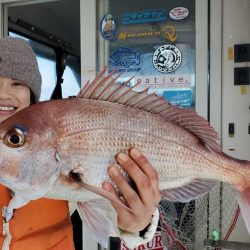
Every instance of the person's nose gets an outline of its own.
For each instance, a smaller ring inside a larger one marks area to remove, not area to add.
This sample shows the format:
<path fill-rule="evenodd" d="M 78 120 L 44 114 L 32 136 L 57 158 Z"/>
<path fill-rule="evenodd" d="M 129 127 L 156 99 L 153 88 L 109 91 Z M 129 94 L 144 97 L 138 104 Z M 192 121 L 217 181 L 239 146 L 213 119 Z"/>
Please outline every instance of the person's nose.
<path fill-rule="evenodd" d="M 4 100 L 7 99 L 11 98 L 11 92 L 9 87 L 7 83 L 3 81 L 0 80 L 0 99 Z"/>

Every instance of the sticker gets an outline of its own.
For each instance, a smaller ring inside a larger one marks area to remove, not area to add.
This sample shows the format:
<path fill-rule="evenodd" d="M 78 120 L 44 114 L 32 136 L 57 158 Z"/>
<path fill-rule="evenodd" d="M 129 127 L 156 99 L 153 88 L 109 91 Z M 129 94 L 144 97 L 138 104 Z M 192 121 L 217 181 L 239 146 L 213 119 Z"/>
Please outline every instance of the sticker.
<path fill-rule="evenodd" d="M 176 33 L 176 29 L 174 26 L 166 25 L 161 25 L 160 28 L 160 30 L 156 31 L 152 29 L 153 30 L 147 30 L 139 32 L 120 32 L 118 36 L 118 40 L 120 40 L 124 41 L 128 39 L 137 38 L 143 38 L 156 37 L 160 36 L 165 38 L 168 42 L 175 42 L 177 38 Z"/>
<path fill-rule="evenodd" d="M 233 53 L 233 49 L 234 48 L 230 47 L 228 49 L 228 60 L 231 61 L 232 61 L 234 57 Z"/>
<path fill-rule="evenodd" d="M 177 38 L 176 33 L 176 28 L 173 26 L 162 26 L 161 29 L 161 33 L 162 37 L 164 37 L 167 41 L 174 42 L 175 42 Z"/>
<path fill-rule="evenodd" d="M 109 73 L 110 73 L 114 70 L 115 70 L 115 73 L 127 73 L 125 72 L 130 73 L 136 73 L 140 71 L 141 71 L 142 68 L 140 67 L 131 67 L 127 68 L 119 68 L 117 69 L 113 68 L 113 69 L 111 68 L 109 69 Z"/>
<path fill-rule="evenodd" d="M 191 107 L 192 101 L 192 94 L 191 90 L 172 90 L 170 91 L 165 91 L 164 90 L 163 95 L 171 104 L 172 105 L 179 105 L 184 108 L 186 108 Z"/>
<path fill-rule="evenodd" d="M 159 71 L 163 73 L 168 73 L 174 71 L 180 66 L 182 57 L 181 54 L 180 50 L 175 46 L 170 44 L 166 44 L 168 45 L 163 45 L 161 46 L 154 52 L 153 57 L 153 64 L 155 68 Z"/>
<path fill-rule="evenodd" d="M 133 78 L 136 86 L 138 83 L 138 86 L 134 89 L 138 90 L 142 90 L 147 88 L 150 87 L 150 89 L 160 89 L 164 90 L 169 89 L 190 89 L 191 87 L 191 75 L 189 74 L 183 74 L 179 75 L 175 74 L 171 74 L 167 75 L 153 75 L 155 76 L 150 75 L 146 76 L 142 75 L 140 76 L 136 76 Z"/>
<path fill-rule="evenodd" d="M 109 60 L 109 64 L 113 66 L 123 66 L 126 68 L 130 67 L 132 65 L 139 65 L 141 61 L 141 51 L 139 50 L 134 50 L 129 48 L 123 47 L 119 47 L 115 52 L 111 54 Z"/>
<path fill-rule="evenodd" d="M 172 9 L 169 13 L 170 18 L 174 20 L 182 20 L 186 18 L 189 14 L 189 10 L 187 8 L 183 7 L 176 7 Z"/>
<path fill-rule="evenodd" d="M 247 90 L 246 86 L 240 86 L 240 94 L 243 95 L 247 94 Z"/>
<path fill-rule="evenodd" d="M 125 24 L 133 24 L 144 23 L 159 22 L 166 21 L 167 17 L 166 10 L 162 9 L 157 9 L 159 10 L 152 10 L 133 12 L 125 12 L 122 18 L 122 23 Z"/>
<path fill-rule="evenodd" d="M 100 25 L 100 31 L 101 33 L 103 38 L 107 40 L 111 40 L 114 36 L 116 31 L 116 24 L 114 18 L 111 14 L 106 14 L 102 19 Z"/>
<path fill-rule="evenodd" d="M 130 76 L 124 77 L 119 77 L 119 79 L 115 82 L 118 84 L 123 84 L 126 82 L 128 86 L 134 86 L 133 90 L 138 91 L 142 91 L 146 89 L 150 89 L 147 91 L 151 93 L 153 92 L 157 92 L 161 97 L 163 94 L 163 92 L 167 90 L 170 91 L 175 90 L 173 91 L 182 90 L 191 90 L 192 86 L 191 81 L 191 75 L 189 74 L 183 74 L 179 75 L 175 74 L 170 74 L 166 75 L 160 74 L 162 75 L 146 75 L 148 76 L 142 75 L 136 76 L 131 79 L 131 77 Z M 126 72 L 126 69 L 122 69 L 125 70 L 122 72 Z M 130 80 L 129 82 L 126 81 Z M 111 69 L 110 72 L 112 71 Z"/>

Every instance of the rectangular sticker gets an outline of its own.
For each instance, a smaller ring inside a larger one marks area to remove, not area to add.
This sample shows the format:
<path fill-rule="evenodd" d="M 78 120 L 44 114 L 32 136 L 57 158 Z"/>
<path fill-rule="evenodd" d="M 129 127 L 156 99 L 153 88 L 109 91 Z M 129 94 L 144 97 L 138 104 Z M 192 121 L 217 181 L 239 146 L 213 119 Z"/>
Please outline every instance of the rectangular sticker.
<path fill-rule="evenodd" d="M 177 90 L 173 91 L 174 90 L 170 91 L 165 91 L 163 92 L 163 96 L 173 105 L 179 105 L 184 108 L 186 108 L 191 107 L 192 101 L 192 94 L 191 90 Z"/>
<path fill-rule="evenodd" d="M 167 75 L 157 75 L 151 76 L 153 75 L 147 76 L 143 76 L 145 75 L 139 76 L 135 76 L 134 80 L 135 84 L 139 84 L 138 88 L 135 88 L 139 90 L 144 89 L 150 87 L 150 89 L 190 89 L 191 87 L 191 75 L 187 74 L 178 75 L 176 74 L 169 75 L 171 74 Z"/>
<path fill-rule="evenodd" d="M 167 15 L 166 10 L 162 9 L 157 9 L 159 10 L 149 10 L 134 12 L 127 12 L 123 14 L 122 21 L 123 24 L 133 24 L 144 23 L 159 22 L 166 21 L 167 17 Z"/>

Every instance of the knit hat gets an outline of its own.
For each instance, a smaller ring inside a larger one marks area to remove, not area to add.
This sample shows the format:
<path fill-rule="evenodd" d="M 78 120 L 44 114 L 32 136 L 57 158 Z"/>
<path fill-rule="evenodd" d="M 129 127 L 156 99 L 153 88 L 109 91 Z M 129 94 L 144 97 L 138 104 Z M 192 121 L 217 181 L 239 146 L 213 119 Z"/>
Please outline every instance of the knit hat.
<path fill-rule="evenodd" d="M 32 49 L 28 42 L 20 38 L 9 37 L 5 37 L 0 39 L 0 76 L 8 77 L 17 80 L 26 84 L 31 90 L 35 98 L 36 103 L 39 99 L 41 91 L 41 76 L 39 71 L 37 62 L 35 54 Z"/>

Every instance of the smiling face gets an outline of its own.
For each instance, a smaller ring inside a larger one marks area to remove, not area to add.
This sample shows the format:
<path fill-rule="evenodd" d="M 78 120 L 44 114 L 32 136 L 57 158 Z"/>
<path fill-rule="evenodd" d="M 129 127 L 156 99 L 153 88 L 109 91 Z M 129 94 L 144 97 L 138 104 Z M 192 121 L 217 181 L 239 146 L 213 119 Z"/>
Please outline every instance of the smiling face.
<path fill-rule="evenodd" d="M 29 106 L 30 104 L 31 93 L 29 88 L 23 83 L 19 81 L 11 79 L 12 78 L 4 77 L 0 76 L 0 122 L 4 121 L 5 120 L 17 112 L 24 108 Z"/>

